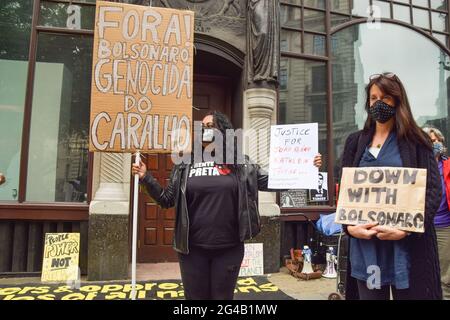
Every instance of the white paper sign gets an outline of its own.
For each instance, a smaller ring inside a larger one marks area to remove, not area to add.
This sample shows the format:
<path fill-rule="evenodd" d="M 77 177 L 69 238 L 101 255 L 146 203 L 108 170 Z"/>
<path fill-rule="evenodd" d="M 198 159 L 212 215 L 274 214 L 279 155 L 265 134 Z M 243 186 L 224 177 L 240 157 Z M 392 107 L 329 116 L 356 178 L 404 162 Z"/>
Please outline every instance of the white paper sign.
<path fill-rule="evenodd" d="M 318 177 L 317 185 L 316 188 L 312 189 L 309 190 L 309 201 L 312 202 L 324 202 L 328 201 L 328 174 L 325 172 L 319 172 Z"/>
<path fill-rule="evenodd" d="M 243 260 L 241 266 L 239 275 L 240 277 L 245 276 L 256 276 L 264 274 L 263 253 L 263 243 L 245 243 L 245 251 Z"/>
<path fill-rule="evenodd" d="M 310 123 L 312 124 L 280 125 L 271 127 L 270 158 L 268 187 L 272 189 L 317 189 L 318 168 L 313 165 L 314 158 L 318 153 L 318 123 Z"/>

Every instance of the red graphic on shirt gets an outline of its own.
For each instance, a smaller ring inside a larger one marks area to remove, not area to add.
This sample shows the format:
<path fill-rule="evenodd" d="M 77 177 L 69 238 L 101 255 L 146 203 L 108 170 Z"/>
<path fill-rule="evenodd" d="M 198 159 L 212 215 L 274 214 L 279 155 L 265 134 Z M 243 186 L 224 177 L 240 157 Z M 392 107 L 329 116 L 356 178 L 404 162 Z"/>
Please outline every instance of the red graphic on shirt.
<path fill-rule="evenodd" d="M 197 163 L 193 165 L 191 169 L 189 174 L 189 178 L 194 177 L 202 177 L 211 176 L 209 177 L 218 176 L 227 176 L 231 174 L 231 170 L 229 166 L 225 165 L 218 165 L 211 161 L 209 162 Z"/>
<path fill-rule="evenodd" d="M 215 165 L 215 166 L 220 174 L 221 175 L 229 175 L 231 173 L 231 169 L 226 166 L 221 166 Z"/>

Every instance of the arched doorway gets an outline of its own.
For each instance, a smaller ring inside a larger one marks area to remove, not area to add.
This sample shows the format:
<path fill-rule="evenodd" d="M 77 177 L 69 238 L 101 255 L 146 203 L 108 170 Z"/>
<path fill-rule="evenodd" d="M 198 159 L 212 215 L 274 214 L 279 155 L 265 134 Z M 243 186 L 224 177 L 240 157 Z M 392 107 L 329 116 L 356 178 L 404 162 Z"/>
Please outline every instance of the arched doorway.
<path fill-rule="evenodd" d="M 429 125 L 435 126 L 442 130 L 448 140 L 450 136 L 450 129 L 448 117 L 450 104 L 450 57 L 444 45 L 424 32 L 410 25 L 393 20 L 383 20 L 376 26 L 367 24 L 365 19 L 353 21 L 335 29 L 332 38 L 331 56 L 333 75 L 332 79 L 333 87 L 333 133 L 334 137 L 333 150 L 335 156 L 336 170 L 341 157 L 345 141 L 349 134 L 362 128 L 367 115 L 364 109 L 365 99 L 365 88 L 371 75 L 384 72 L 393 72 L 401 79 L 405 86 L 409 99 L 414 117 L 420 126 Z"/>
<path fill-rule="evenodd" d="M 242 81 L 243 55 L 236 49 L 215 39 L 198 36 L 195 43 L 196 51 L 194 59 L 193 110 L 193 121 L 200 121 L 210 110 L 217 110 L 222 112 L 230 118 L 235 126 L 239 127 L 242 123 Z M 172 243 L 175 221 L 175 209 L 161 209 L 147 194 L 140 192 L 139 199 L 138 254 L 137 259 L 139 263 L 176 262 L 178 257 L 172 247 Z M 154 177 L 165 187 L 173 165 L 169 155 L 158 155 L 147 155 L 145 160 Z"/>

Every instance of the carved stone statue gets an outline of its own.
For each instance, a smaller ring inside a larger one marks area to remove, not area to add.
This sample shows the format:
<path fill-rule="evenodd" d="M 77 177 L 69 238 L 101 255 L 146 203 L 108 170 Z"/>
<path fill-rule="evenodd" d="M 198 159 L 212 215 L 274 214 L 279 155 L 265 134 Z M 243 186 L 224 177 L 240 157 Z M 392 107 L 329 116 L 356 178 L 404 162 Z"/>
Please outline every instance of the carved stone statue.
<path fill-rule="evenodd" d="M 279 0 L 248 0 L 247 25 L 247 50 L 248 82 L 257 86 L 276 86 L 278 82 L 278 78 L 280 57 L 280 45 L 279 32 L 280 28 L 279 11 Z"/>
<path fill-rule="evenodd" d="M 222 8 L 219 12 L 218 15 L 225 15 L 226 13 L 231 11 L 231 9 L 234 9 L 236 16 L 242 16 L 242 14 L 241 9 L 237 0 L 225 0 Z"/>

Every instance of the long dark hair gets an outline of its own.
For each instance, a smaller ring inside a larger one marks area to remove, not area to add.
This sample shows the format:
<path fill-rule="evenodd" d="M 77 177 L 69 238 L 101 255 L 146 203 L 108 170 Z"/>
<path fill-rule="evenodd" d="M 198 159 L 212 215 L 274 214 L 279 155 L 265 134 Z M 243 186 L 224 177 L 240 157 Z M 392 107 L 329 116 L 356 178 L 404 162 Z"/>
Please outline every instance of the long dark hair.
<path fill-rule="evenodd" d="M 369 113 L 370 103 L 370 91 L 373 85 L 377 85 L 384 94 L 392 96 L 395 101 L 396 110 L 395 119 L 395 128 L 398 140 L 404 140 L 413 143 L 420 143 L 432 151 L 431 141 L 417 124 L 413 117 L 409 101 L 404 86 L 398 77 L 391 73 L 387 72 L 373 78 L 366 87 L 366 99 L 365 108 L 368 114 L 367 119 L 365 123 L 364 130 L 374 130 L 376 125 L 376 121 L 372 119 Z"/>
<path fill-rule="evenodd" d="M 239 164 L 238 149 L 238 144 L 237 137 L 234 136 L 234 142 L 233 140 L 234 150 L 233 163 L 231 164 L 226 163 L 226 156 L 227 134 L 227 130 L 235 130 L 231 122 L 228 117 L 224 114 L 218 111 L 209 111 L 205 116 L 213 116 L 213 121 L 214 127 L 219 130 L 222 134 L 223 140 L 223 162 L 232 168 L 236 170 L 240 170 L 241 165 Z"/>

